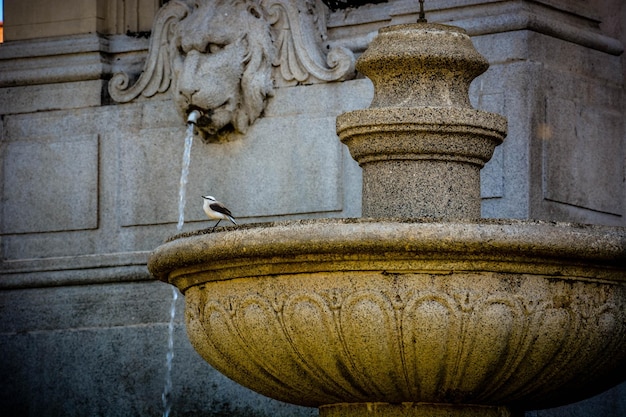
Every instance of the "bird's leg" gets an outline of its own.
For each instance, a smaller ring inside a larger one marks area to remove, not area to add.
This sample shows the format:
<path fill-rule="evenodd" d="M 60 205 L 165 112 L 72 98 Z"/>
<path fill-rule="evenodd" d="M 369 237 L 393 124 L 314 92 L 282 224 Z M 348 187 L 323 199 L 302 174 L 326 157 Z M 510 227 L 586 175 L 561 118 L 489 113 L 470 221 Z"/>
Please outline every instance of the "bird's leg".
<path fill-rule="evenodd" d="M 212 230 L 214 230 L 220 222 L 221 220 L 220 218 L 214 226 Z"/>

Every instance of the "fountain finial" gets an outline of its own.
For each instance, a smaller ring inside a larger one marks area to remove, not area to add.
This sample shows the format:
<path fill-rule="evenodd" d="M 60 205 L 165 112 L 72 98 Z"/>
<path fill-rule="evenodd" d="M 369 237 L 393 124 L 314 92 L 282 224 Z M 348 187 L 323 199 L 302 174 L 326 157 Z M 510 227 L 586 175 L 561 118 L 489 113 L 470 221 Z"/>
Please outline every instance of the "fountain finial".
<path fill-rule="evenodd" d="M 419 17 L 417 21 L 417 23 L 427 23 L 427 20 L 425 16 L 424 5 L 424 0 L 419 0 L 419 7 L 420 5 L 419 13 Z"/>

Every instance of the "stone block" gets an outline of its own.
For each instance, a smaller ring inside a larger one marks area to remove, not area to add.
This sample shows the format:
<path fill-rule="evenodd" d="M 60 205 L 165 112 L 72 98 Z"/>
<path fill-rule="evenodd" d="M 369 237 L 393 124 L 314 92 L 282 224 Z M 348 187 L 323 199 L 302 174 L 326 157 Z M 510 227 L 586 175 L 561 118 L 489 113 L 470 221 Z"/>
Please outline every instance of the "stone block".
<path fill-rule="evenodd" d="M 119 199 L 118 213 L 121 226 L 145 225 L 175 222 L 177 218 L 177 201 L 178 183 L 181 167 L 184 138 L 184 129 L 161 129 L 143 130 L 140 134 L 131 135 L 119 142 L 119 156 L 120 166 L 118 184 L 123 198 Z"/>
<path fill-rule="evenodd" d="M 347 111 L 360 109 L 369 106 L 374 92 L 371 80 L 364 78 L 337 83 L 330 83 L 278 89 L 275 95 L 268 103 L 264 113 L 265 117 L 297 115 L 338 115 Z"/>
<path fill-rule="evenodd" d="M 125 200 L 131 197 L 117 193 L 118 164 L 118 141 L 128 140 L 138 129 L 138 123 L 141 119 L 140 106 L 104 107 L 8 115 L 4 117 L 3 161 L 7 161 L 6 156 L 17 152 L 22 160 L 3 163 L 1 183 L 6 183 L 5 192 L 11 196 L 22 195 L 22 200 L 0 205 L 5 212 L 10 207 L 15 211 L 26 205 L 23 214 L 50 208 L 60 208 L 59 213 L 54 212 L 35 226 L 53 230 L 41 233 L 29 231 L 11 232 L 5 231 L 1 242 L 3 259 L 7 261 L 1 268 L 19 275 L 34 271 L 46 271 L 51 281 L 62 280 L 63 271 L 84 283 L 83 276 L 102 276 L 99 272 L 85 275 L 85 269 L 95 268 L 109 276 L 117 265 L 137 265 L 136 261 L 126 261 L 124 256 L 111 258 L 105 255 L 127 251 L 131 254 L 139 249 L 134 236 L 121 235 L 117 210 L 117 200 Z M 25 172 L 30 182 L 25 183 L 11 172 L 4 175 L 11 166 Z M 61 164 L 47 148 L 61 148 Z M 72 220 L 54 225 L 55 216 L 67 216 Z M 44 265 L 48 258 L 67 257 L 61 262 Z M 146 241 L 147 245 L 162 241 L 163 234 Z M 77 260 L 84 256 L 93 255 L 87 265 Z M 22 276 L 26 282 L 32 282 L 33 277 Z M 18 221 L 25 222 L 30 221 L 26 215 Z M 39 201 L 33 191 L 44 197 Z M 29 208 L 32 199 L 35 205 Z M 30 262 L 31 268 L 24 266 Z M 46 181 L 40 181 L 43 175 Z"/>
<path fill-rule="evenodd" d="M 92 233 L 97 232 L 93 229 L 63 232 L 59 231 L 40 233 L 24 233 L 3 235 L 2 240 L 3 270 L 11 270 L 14 262 L 28 263 L 30 259 L 31 271 L 41 270 L 39 264 L 44 259 L 59 257 L 67 257 L 61 267 L 51 269 L 44 266 L 43 270 L 53 274 L 70 269 L 75 256 L 97 252 L 97 239 Z M 84 271 L 75 271 L 80 275 L 84 275 Z"/>
<path fill-rule="evenodd" d="M 46 289 L 8 291 L 0 293 L 0 346 L 4 355 L 0 365 L 0 409 L 9 415 L 74 416 L 96 415 L 125 416 L 161 415 L 164 411 L 161 397 L 166 379 L 166 360 L 171 287 L 161 283 L 144 283 L 65 287 Z M 209 409 L 232 416 L 263 417 L 302 417 L 315 415 L 317 410 L 292 406 L 263 397 L 227 379 L 212 368 L 194 351 L 186 337 L 182 314 L 184 300 L 181 296 L 177 302 L 172 379 L 172 415 L 202 415 Z"/>
<path fill-rule="evenodd" d="M 623 383 L 603 393 L 583 401 L 565 406 L 550 409 L 526 412 L 526 417 L 620 417 L 626 415 L 626 401 L 623 400 L 626 398 L 626 383 Z"/>
<path fill-rule="evenodd" d="M 231 207 L 237 217 L 256 217 L 318 212 L 342 211 L 342 148 L 334 133 L 335 117 L 318 117 L 299 116 L 260 119 L 242 143 L 234 143 L 230 146 L 216 145 L 204 146 L 196 155 L 195 166 L 191 168 L 197 181 L 189 188 L 189 198 L 203 194 L 214 194 Z M 190 212 L 190 219 L 204 219 L 204 214 L 199 212 L 200 203 Z"/>
<path fill-rule="evenodd" d="M 10 114 L 80 108 L 101 105 L 103 82 L 101 79 L 75 82 L 44 85 L 32 85 L 13 87 L 0 88 L 0 114 Z"/>
<path fill-rule="evenodd" d="M 3 152 L 3 178 L 2 233 L 8 234 L 21 233 L 38 233 L 56 231 L 93 229 L 98 226 L 98 136 L 93 135 L 66 137 L 60 140 L 38 140 L 9 142 Z"/>
<path fill-rule="evenodd" d="M 53 3 L 42 0 L 36 0 L 32 2 L 10 1 L 6 2 L 5 7 L 6 24 L 5 29 L 5 36 L 7 40 L 28 39 L 68 35 L 80 33 L 96 32 L 99 17 L 98 12 L 98 2 L 94 0 L 69 0 L 62 3 Z"/>
<path fill-rule="evenodd" d="M 156 322 L 167 322 L 169 315 L 168 307 L 171 296 L 170 286 L 155 282 L 136 283 L 119 283 L 115 285 L 63 286 L 48 288 L 39 288 L 4 291 L 0 294 L 0 315 L 3 319 L 0 324 L 0 334 L 21 334 L 31 332 L 46 332 L 84 328 L 136 326 L 142 326 Z M 179 302 L 182 308 L 182 297 Z M 141 303 L 136 302 L 140 299 Z"/>
<path fill-rule="evenodd" d="M 623 129 L 623 115 L 611 109 L 587 105 L 570 100 L 548 97 L 546 104 L 546 122 L 543 128 L 543 138 L 544 175 L 543 180 L 544 198 L 556 202 L 584 208 L 594 211 L 618 215 L 623 215 L 623 184 L 624 160 L 614 155 L 623 155 L 622 133 Z"/>
<path fill-rule="evenodd" d="M 13 374 L 11 398 L 3 395 L 0 399 L 3 409 L 13 415 L 60 415 L 69 416 L 92 415 L 156 415 L 160 408 L 160 392 L 164 378 L 161 364 L 166 344 L 166 332 L 161 325 L 139 328 L 127 328 L 75 329 L 68 331 L 29 333 L 20 338 L 28 340 L 19 347 L 10 342 L 20 339 L 1 336 L 9 350 L 5 350 L 5 359 L 20 366 L 24 373 Z M 94 392 L 107 392 L 107 395 L 94 395 Z M 20 413 L 26 405 L 28 413 Z"/>
<path fill-rule="evenodd" d="M 189 181 L 187 187 L 187 202 L 185 218 L 189 221 L 205 220 L 200 196 L 208 194 L 215 196 L 230 207 L 237 218 L 316 212 L 337 211 L 342 210 L 342 149 L 334 133 L 334 117 L 261 118 L 251 129 L 246 137 L 229 143 L 205 144 L 196 137 L 193 146 Z M 179 181 L 182 163 L 184 129 L 150 129 L 141 131 L 134 140 L 125 140 L 120 145 L 121 172 L 120 183 L 123 195 L 141 197 L 120 201 L 121 225 L 126 226 L 171 223 L 177 221 Z M 161 203 L 155 204 L 156 197 Z"/>
<path fill-rule="evenodd" d="M 110 1 L 102 2 L 95 0 L 67 0 L 61 3 L 44 0 L 36 0 L 25 2 L 19 1 L 5 1 L 5 39 L 9 41 L 24 39 L 46 38 L 86 33 L 124 34 L 128 31 L 133 32 L 150 31 L 155 13 L 162 2 L 152 0 Z"/>
<path fill-rule="evenodd" d="M 533 209 L 536 218 L 577 222 L 616 225 L 624 225 L 624 207 L 626 196 L 623 180 L 624 164 L 624 134 L 623 99 L 615 69 L 615 58 L 591 50 L 578 66 L 578 58 L 583 52 L 580 47 L 564 44 L 562 49 L 570 52 L 571 60 L 559 59 L 557 64 L 545 69 L 542 73 L 537 91 L 537 105 L 534 126 L 535 134 L 534 151 L 537 155 Z M 562 50 L 555 58 L 561 58 Z"/>
<path fill-rule="evenodd" d="M 335 117 L 346 109 L 368 104 L 372 93 L 370 81 L 359 80 L 353 83 L 354 88 L 341 84 L 284 88 L 277 91 L 267 108 L 267 114 L 253 125 L 245 137 L 234 135 L 226 142 L 204 143 L 197 134 L 192 147 L 185 217 L 186 222 L 208 221 L 202 210 L 201 195 L 211 194 L 228 205 L 237 219 L 313 213 L 336 214 L 344 210 L 344 190 L 354 186 L 343 181 L 355 181 L 354 187 L 360 189 L 359 167 L 347 155 L 348 151 L 340 142 L 335 133 Z M 178 196 L 185 132 L 184 120 L 178 115 L 172 102 L 166 100 L 143 105 L 142 130 L 120 139 L 118 156 L 120 161 L 119 184 L 122 196 L 136 196 L 119 200 L 119 214 L 121 226 L 149 225 L 175 223 L 178 218 Z M 350 213 L 358 215 L 358 208 Z M 155 197 L 161 202 L 155 205 Z"/>
<path fill-rule="evenodd" d="M 473 104 L 478 108 L 505 116 L 508 121 L 508 133 L 501 145 L 497 147 L 492 158 L 481 172 L 481 192 L 482 202 L 481 213 L 484 218 L 528 218 L 530 208 L 527 196 L 530 187 L 529 168 L 530 154 L 528 142 L 533 133 L 527 118 L 519 115 L 532 110 L 530 103 L 534 100 L 534 80 L 538 75 L 538 68 L 536 64 L 523 61 L 492 65 L 487 72 L 475 80 L 470 90 Z"/>

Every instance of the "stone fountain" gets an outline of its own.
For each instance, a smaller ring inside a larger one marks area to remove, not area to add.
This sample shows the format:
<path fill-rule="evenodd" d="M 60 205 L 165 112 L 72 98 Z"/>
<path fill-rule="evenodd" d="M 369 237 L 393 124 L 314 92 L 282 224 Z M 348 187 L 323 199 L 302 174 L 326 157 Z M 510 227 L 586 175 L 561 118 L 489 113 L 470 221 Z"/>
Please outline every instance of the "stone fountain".
<path fill-rule="evenodd" d="M 479 172 L 506 134 L 506 120 L 501 116 L 472 109 L 468 96 L 469 83 L 489 67 L 463 30 L 445 25 L 418 23 L 383 28 L 356 65 L 374 83 L 375 95 L 370 108 L 341 115 L 337 120 L 337 133 L 363 169 L 363 219 L 312 220 L 248 225 L 180 235 L 154 250 L 148 267 L 154 276 L 179 288 L 185 296 L 188 335 L 195 348 L 213 367 L 244 386 L 280 401 L 319 408 L 321 417 L 358 416 L 500 417 L 523 415 L 522 411 L 555 406 L 584 399 L 626 379 L 626 231 L 619 228 L 514 220 L 480 220 Z"/>

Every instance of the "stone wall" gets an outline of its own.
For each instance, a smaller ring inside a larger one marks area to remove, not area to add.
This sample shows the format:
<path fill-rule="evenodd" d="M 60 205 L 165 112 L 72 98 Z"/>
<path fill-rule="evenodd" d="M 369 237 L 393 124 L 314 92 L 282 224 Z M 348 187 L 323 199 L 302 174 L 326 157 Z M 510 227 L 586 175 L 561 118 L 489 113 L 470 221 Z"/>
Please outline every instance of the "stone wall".
<path fill-rule="evenodd" d="M 150 278 L 144 265 L 149 252 L 176 231 L 178 190 L 185 125 L 167 92 L 121 104 L 113 102 L 106 87 L 113 72 L 140 72 L 149 46 L 145 34 L 159 5 L 156 0 L 76 0 L 64 2 L 5 0 L 5 43 L 0 46 L 0 188 L 2 195 L 0 221 L 0 345 L 2 349 L 0 407 L 14 415 L 161 415 L 171 288 Z M 428 21 L 455 24 L 469 31 L 478 50 L 490 60 L 491 68 L 472 84 L 471 97 L 475 107 L 505 115 L 509 121 L 509 135 L 482 173 L 483 217 L 530 218 L 624 226 L 626 210 L 624 56 L 626 8 L 620 0 L 552 0 L 520 1 L 436 0 L 426 2 Z M 278 87 L 263 114 L 244 136 L 225 143 L 204 143 L 196 138 L 192 152 L 185 231 L 211 227 L 202 212 L 200 195 L 209 193 L 226 202 L 241 223 L 320 217 L 360 217 L 360 170 L 334 133 L 335 116 L 345 111 L 368 106 L 372 93 L 370 81 L 359 77 L 347 81 Z M 186 339 L 182 315 L 183 299 L 178 298 L 173 379 L 173 415 L 309 416 L 317 411 L 285 405 L 259 396 L 227 380 L 199 358 Z M 359 55 L 381 26 L 416 20 L 417 1 L 393 0 L 380 4 L 334 12 L 328 16 L 328 45 L 343 45 Z M 535 417 L 616 416 L 626 415 L 625 384 L 598 397 L 560 409 L 527 412 Z"/>

